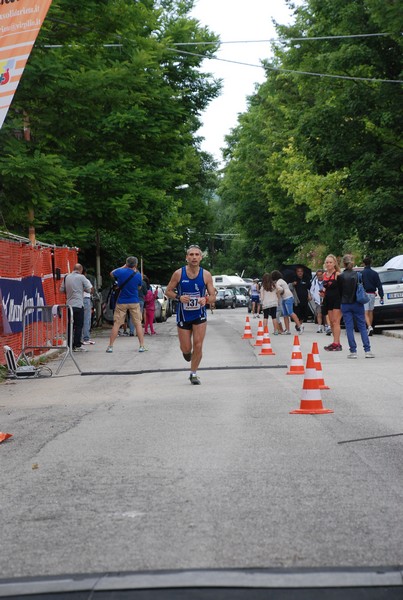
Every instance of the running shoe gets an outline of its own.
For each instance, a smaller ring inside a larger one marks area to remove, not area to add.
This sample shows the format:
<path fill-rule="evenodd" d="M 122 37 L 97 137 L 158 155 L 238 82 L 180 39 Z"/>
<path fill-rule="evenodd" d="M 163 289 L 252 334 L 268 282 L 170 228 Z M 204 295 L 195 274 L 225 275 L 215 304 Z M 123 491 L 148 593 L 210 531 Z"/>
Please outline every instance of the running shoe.
<path fill-rule="evenodd" d="M 138 352 L 142 352 L 140 353 L 148 351 L 148 348 L 144 347 L 145 346 L 140 346 Z"/>
<path fill-rule="evenodd" d="M 304 331 L 304 325 L 300 325 L 302 326 L 295 326 L 295 328 L 297 332 L 302 334 Z"/>
<path fill-rule="evenodd" d="M 82 347 L 82 346 L 78 347 L 74 347 L 73 349 L 73 352 L 88 352 L 88 350 L 87 349 Z"/>
<path fill-rule="evenodd" d="M 357 359 L 357 352 L 349 352 L 351 353 L 347 355 L 348 360 L 349 359 Z"/>
<path fill-rule="evenodd" d="M 200 379 L 198 378 L 196 374 L 190 374 L 189 379 L 191 384 L 194 385 L 200 385 L 201 383 Z"/>
<path fill-rule="evenodd" d="M 368 336 L 372 336 L 373 334 L 373 327 L 371 326 L 369 326 L 367 330 Z"/>
<path fill-rule="evenodd" d="M 106 352 L 108 353 L 112 353 L 113 351 L 113 345 L 112 347 L 111 345 L 107 347 Z"/>
<path fill-rule="evenodd" d="M 365 358 L 375 358 L 375 356 L 372 352 L 368 351 L 366 352 L 365 353 Z"/>
<path fill-rule="evenodd" d="M 183 355 L 184 359 L 188 362 L 190 362 L 192 357 L 192 353 L 190 352 L 188 353 L 183 353 Z"/>
<path fill-rule="evenodd" d="M 341 351 L 342 349 L 342 345 L 333 343 L 329 345 L 324 347 L 325 350 L 330 351 Z"/>

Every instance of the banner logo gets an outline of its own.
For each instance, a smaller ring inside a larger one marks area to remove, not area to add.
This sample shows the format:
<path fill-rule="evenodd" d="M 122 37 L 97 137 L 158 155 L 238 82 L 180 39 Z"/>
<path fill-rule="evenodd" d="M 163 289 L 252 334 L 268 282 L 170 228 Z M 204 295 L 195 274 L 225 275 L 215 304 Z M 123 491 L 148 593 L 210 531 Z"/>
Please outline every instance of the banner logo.
<path fill-rule="evenodd" d="M 0 0 L 0 129 L 3 124 L 33 46 L 51 4 L 52 0 L 11 0 L 7 2 Z"/>
<path fill-rule="evenodd" d="M 2 328 L 4 333 L 18 333 L 22 331 L 23 327 L 23 320 L 24 309 L 28 307 L 36 307 L 45 305 L 45 300 L 43 286 L 41 277 L 34 276 L 16 280 L 4 278 L 0 278 L 0 289 L 2 321 Z M 41 316 L 36 317 L 41 321 Z"/>

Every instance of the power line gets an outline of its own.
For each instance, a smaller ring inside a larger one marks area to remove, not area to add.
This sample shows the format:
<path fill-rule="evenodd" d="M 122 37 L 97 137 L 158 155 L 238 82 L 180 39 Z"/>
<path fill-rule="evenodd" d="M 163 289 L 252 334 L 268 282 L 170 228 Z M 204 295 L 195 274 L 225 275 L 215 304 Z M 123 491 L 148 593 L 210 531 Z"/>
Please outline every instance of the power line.
<path fill-rule="evenodd" d="M 403 80 L 395 80 L 371 78 L 330 74 L 302 71 L 264 65 L 260 65 L 227 59 L 224 59 L 213 56 L 207 56 L 178 49 L 168 47 L 167 50 L 193 56 L 201 57 L 205 59 L 214 60 L 245 66 L 268 69 L 273 71 L 321 77 L 349 80 L 366 81 L 380 83 L 403 83 Z"/>
<path fill-rule="evenodd" d="M 392 35 L 386 32 L 382 33 L 359 34 L 328 36 L 322 36 L 282 38 L 274 38 L 258 40 L 249 40 L 227 41 L 217 41 L 183 42 L 179 42 L 171 44 L 174 46 L 207 45 L 216 45 L 217 43 L 221 45 L 228 44 L 238 44 L 261 43 L 283 43 L 299 41 L 331 40 L 376 37 L 384 37 Z"/>
<path fill-rule="evenodd" d="M 178 51 L 184 54 L 212 60 L 256 68 L 263 68 L 278 72 L 290 73 L 304 75 L 348 80 L 365 81 L 380 83 L 403 83 L 403 80 L 394 80 L 371 78 L 348 76 L 310 72 L 287 69 L 276 67 L 270 67 L 266 65 L 259 65 L 226 59 L 213 56 L 206 56 L 199 53 L 194 53 L 174 48 L 168 47 L 167 50 L 174 52 Z M 287 41 L 304 41 L 334 39 L 344 39 L 366 37 L 386 36 L 391 35 L 388 33 L 375 33 L 371 34 L 357 34 L 334 36 L 329 36 L 307 37 L 282 39 L 262 40 L 246 40 L 242 42 L 199 42 L 173 43 L 172 46 L 189 45 L 213 44 L 238 43 L 274 42 L 276 41 L 284 43 Z M 90 30 L 90 28 L 76 25 L 60 19 L 48 17 L 48 20 L 65 24 L 85 30 Z M 114 34 L 119 40 L 133 43 L 133 41 L 118 34 Z M 109 43 L 106 47 L 115 45 Z M 102 34 L 98 30 L 97 33 Z"/>

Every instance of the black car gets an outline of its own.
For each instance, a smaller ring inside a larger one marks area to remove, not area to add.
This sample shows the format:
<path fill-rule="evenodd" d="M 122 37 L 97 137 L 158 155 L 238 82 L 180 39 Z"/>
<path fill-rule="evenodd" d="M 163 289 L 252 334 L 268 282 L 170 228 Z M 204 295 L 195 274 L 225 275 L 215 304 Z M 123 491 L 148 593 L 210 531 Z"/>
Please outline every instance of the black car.
<path fill-rule="evenodd" d="M 225 289 L 219 289 L 216 296 L 215 307 L 218 308 L 224 308 L 231 307 L 233 310 L 236 306 L 236 294 L 234 290 L 230 288 Z"/>

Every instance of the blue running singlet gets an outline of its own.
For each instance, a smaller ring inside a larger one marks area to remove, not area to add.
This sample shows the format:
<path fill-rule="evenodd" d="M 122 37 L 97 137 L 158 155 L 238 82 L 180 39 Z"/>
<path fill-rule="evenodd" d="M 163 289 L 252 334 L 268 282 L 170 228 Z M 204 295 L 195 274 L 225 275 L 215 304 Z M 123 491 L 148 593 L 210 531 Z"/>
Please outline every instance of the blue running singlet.
<path fill-rule="evenodd" d="M 199 299 L 205 296 L 206 292 L 206 287 L 203 274 L 203 268 L 200 267 L 199 272 L 196 278 L 192 279 L 189 278 L 186 272 L 186 266 L 182 267 L 180 282 L 177 287 L 178 293 L 180 295 L 187 295 L 191 297 L 188 305 L 178 301 L 177 312 L 177 323 L 194 321 L 201 318 L 206 319 L 206 307 L 199 304 Z"/>

